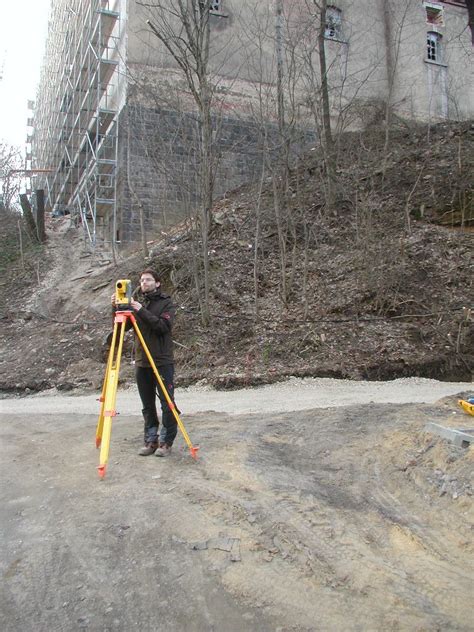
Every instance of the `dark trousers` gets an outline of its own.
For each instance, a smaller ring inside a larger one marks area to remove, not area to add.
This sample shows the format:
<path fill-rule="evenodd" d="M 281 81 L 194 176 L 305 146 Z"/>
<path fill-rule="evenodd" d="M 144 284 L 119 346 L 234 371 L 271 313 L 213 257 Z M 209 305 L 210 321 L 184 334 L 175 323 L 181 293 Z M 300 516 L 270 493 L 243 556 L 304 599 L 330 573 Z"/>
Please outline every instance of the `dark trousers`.
<path fill-rule="evenodd" d="M 140 367 L 136 366 L 136 381 L 143 408 L 142 411 L 144 419 L 144 439 L 145 443 L 166 443 L 171 446 L 177 434 L 177 423 L 172 412 L 169 408 L 168 404 L 151 367 Z M 165 365 L 157 368 L 161 378 L 170 397 L 174 401 L 174 365 Z M 160 402 L 162 414 L 162 426 L 158 437 L 159 422 L 156 405 L 156 395 L 157 391 Z"/>

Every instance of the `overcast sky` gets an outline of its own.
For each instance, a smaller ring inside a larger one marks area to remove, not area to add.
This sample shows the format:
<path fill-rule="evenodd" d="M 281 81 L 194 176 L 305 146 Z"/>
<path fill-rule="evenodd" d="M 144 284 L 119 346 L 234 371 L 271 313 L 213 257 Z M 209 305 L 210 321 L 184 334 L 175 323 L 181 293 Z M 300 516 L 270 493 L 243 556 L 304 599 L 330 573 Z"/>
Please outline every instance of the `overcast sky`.
<path fill-rule="evenodd" d="M 0 81 L 0 141 L 18 146 L 24 152 L 27 132 L 26 122 L 28 117 L 27 100 L 35 100 L 44 50 L 47 28 L 50 0 L 2 0 L 0 11 L 0 67 L 3 71 Z"/>

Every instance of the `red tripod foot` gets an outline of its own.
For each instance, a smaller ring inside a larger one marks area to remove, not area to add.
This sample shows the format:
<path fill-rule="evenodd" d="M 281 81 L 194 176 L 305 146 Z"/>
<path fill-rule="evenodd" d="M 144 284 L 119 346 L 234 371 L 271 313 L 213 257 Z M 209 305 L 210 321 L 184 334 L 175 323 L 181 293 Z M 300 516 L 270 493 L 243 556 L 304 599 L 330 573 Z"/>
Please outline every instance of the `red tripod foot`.
<path fill-rule="evenodd" d="M 199 450 L 199 446 L 194 446 L 196 447 L 191 447 L 189 448 L 191 455 L 193 459 L 197 460 L 197 451 Z"/>
<path fill-rule="evenodd" d="M 106 465 L 100 465 L 97 467 L 98 473 L 100 478 L 103 479 L 105 475 Z"/>

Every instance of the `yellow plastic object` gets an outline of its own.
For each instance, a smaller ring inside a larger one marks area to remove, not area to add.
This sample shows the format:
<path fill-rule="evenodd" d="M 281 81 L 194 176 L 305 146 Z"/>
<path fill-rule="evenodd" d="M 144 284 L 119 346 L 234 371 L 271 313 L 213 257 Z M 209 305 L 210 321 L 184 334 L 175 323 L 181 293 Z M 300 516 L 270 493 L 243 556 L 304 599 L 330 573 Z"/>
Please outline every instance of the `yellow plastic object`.
<path fill-rule="evenodd" d="M 474 416 L 474 404 L 464 400 L 458 400 L 458 404 L 462 407 L 465 412 L 473 416 Z"/>
<path fill-rule="evenodd" d="M 115 300 L 117 308 L 123 310 L 129 310 L 132 297 L 131 281 L 127 279 L 121 279 L 116 282 Z"/>
<path fill-rule="evenodd" d="M 186 430 L 180 418 L 175 405 L 167 391 L 137 324 L 133 310 L 127 309 L 122 311 L 117 311 L 115 315 L 113 333 L 100 400 L 101 407 L 96 430 L 96 447 L 100 449 L 100 453 L 98 471 L 100 478 L 104 478 L 109 454 L 112 423 L 112 419 L 117 414 L 115 410 L 120 364 L 127 321 L 130 320 L 152 368 L 158 383 L 174 416 L 186 442 L 193 458 L 197 459 L 198 446 L 193 446 Z"/>

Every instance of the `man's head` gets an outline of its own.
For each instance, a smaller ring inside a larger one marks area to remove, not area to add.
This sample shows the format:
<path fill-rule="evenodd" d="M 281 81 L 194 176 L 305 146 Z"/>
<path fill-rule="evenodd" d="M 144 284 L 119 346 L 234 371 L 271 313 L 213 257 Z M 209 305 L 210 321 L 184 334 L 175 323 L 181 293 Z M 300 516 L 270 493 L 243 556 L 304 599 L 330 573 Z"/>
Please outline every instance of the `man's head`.
<path fill-rule="evenodd" d="M 149 293 L 154 291 L 158 289 L 161 285 L 159 277 L 157 273 L 152 268 L 147 268 L 141 272 L 140 279 L 140 286 L 143 293 Z"/>

